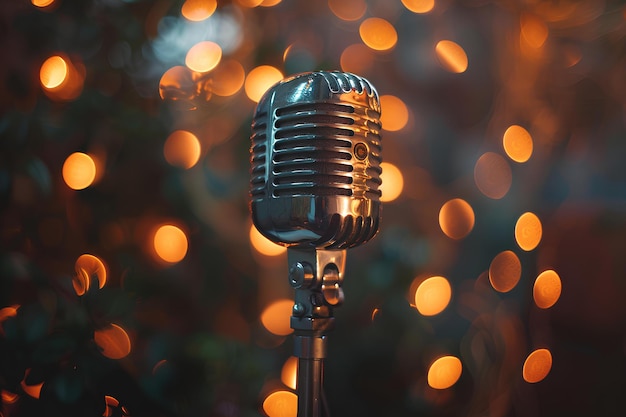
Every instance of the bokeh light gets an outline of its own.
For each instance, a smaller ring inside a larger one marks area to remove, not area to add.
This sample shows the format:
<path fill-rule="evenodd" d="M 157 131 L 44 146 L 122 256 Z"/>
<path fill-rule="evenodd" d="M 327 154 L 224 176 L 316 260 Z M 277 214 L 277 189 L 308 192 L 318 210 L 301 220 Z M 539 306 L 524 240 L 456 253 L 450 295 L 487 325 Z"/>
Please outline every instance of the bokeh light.
<path fill-rule="evenodd" d="M 3 389 L 3 390 L 0 391 L 0 399 L 2 403 L 7 405 L 15 403 L 19 399 L 19 395 L 17 394 Z"/>
<path fill-rule="evenodd" d="M 536 383 L 541 381 L 546 378 L 550 371 L 552 366 L 552 357 L 551 352 L 547 349 L 542 348 L 534 351 L 528 356 L 523 365 L 523 379 L 529 383 Z"/>
<path fill-rule="evenodd" d="M 196 95 L 196 84 L 193 78 L 192 70 L 184 66 L 174 66 L 166 71 L 162 76 L 159 83 L 159 90 L 160 96 L 163 100 L 174 101 L 181 101 L 187 103 L 194 99 Z"/>
<path fill-rule="evenodd" d="M 513 161 L 521 163 L 528 161 L 532 154 L 533 150 L 533 141 L 531 136 L 527 130 L 520 126 L 516 125 L 512 125 L 506 129 L 502 139 L 503 147 L 506 153 Z"/>
<path fill-rule="evenodd" d="M 506 160 L 499 154 L 492 152 L 485 152 L 477 161 L 474 170 L 474 178 L 477 188 L 486 196 L 493 199 L 500 199 L 506 195 L 511 187 L 512 179 L 512 172 L 510 167 Z"/>
<path fill-rule="evenodd" d="M 277 244 L 273 242 L 261 234 L 258 230 L 253 224 L 250 229 L 249 235 L 250 241 L 254 249 L 263 255 L 268 256 L 277 256 L 281 255 L 286 252 L 287 248 L 283 246 Z"/>
<path fill-rule="evenodd" d="M 394 26 L 385 19 L 375 17 L 371 17 L 362 22 L 359 27 L 359 33 L 361 38 L 365 45 L 376 51 L 387 51 L 391 49 L 396 45 L 398 37 Z"/>
<path fill-rule="evenodd" d="M 239 61 L 232 59 L 222 60 L 218 66 L 212 71 L 212 85 L 213 93 L 219 96 L 231 96 L 237 93 L 243 85 L 245 80 L 245 70 Z"/>
<path fill-rule="evenodd" d="M 80 296 L 85 294 L 90 289 L 91 277 L 95 275 L 98 281 L 98 288 L 103 288 L 106 283 L 107 277 L 107 270 L 103 261 L 94 255 L 88 254 L 83 254 L 76 259 L 75 266 L 76 275 L 73 277 L 72 281 L 76 294 Z"/>
<path fill-rule="evenodd" d="M 533 298 L 537 307 L 544 309 L 550 308 L 557 302 L 560 297 L 562 289 L 562 284 L 559 275 L 553 270 L 547 270 L 540 273 L 536 279 L 533 288 Z"/>
<path fill-rule="evenodd" d="M 489 268 L 489 281 L 494 289 L 499 292 L 507 292 L 513 289 L 517 284 L 521 278 L 522 268 L 521 263 L 517 255 L 508 249 L 497 254 L 492 261 Z"/>
<path fill-rule="evenodd" d="M 253 8 L 259 6 L 263 3 L 263 0 L 236 0 L 238 4 L 239 4 L 244 7 L 251 8 Z"/>
<path fill-rule="evenodd" d="M 372 50 L 363 44 L 362 43 L 358 43 L 347 46 L 343 51 L 340 57 L 340 66 L 343 71 L 357 74 L 361 74 L 369 70 L 373 63 L 374 59 Z"/>
<path fill-rule="evenodd" d="M 181 7 L 181 12 L 182 16 L 191 21 L 195 21 L 196 22 L 204 20 L 210 17 L 215 11 L 217 7 L 217 0 L 186 0 Z"/>
<path fill-rule="evenodd" d="M 263 410 L 267 415 L 269 417 L 297 417 L 297 395 L 289 391 L 280 390 L 272 393 L 263 401 Z"/>
<path fill-rule="evenodd" d="M 38 399 L 40 398 L 41 392 L 44 382 L 33 384 L 26 384 L 26 380 L 31 371 L 31 367 L 25 370 L 24 378 L 21 380 L 20 385 L 23 391 L 28 395 L 33 398 Z"/>
<path fill-rule="evenodd" d="M 470 204 L 464 200 L 459 198 L 448 200 L 441 208 L 439 214 L 439 224 L 444 234 L 449 237 L 456 240 L 461 239 L 468 235 L 472 230 L 474 226 L 475 218 L 474 212 Z"/>
<path fill-rule="evenodd" d="M 120 359 L 126 357 L 131 351 L 131 343 L 130 338 L 126 331 L 120 326 L 112 323 L 106 327 L 94 331 L 94 340 L 96 344 L 101 350 L 102 355 L 111 359 Z"/>
<path fill-rule="evenodd" d="M 178 227 L 170 224 L 166 224 L 159 227 L 156 231 L 153 238 L 153 246 L 158 256 L 167 263 L 176 263 L 181 261 L 186 255 L 188 248 L 188 243 L 186 233 Z"/>
<path fill-rule="evenodd" d="M 462 374 L 462 364 L 459 358 L 452 356 L 443 356 L 434 361 L 429 368 L 427 376 L 428 385 L 432 388 L 437 389 L 447 389 L 456 383 Z"/>
<path fill-rule="evenodd" d="M 538 217 L 533 212 L 525 212 L 518 219 L 515 226 L 515 239 L 520 248 L 526 251 L 530 251 L 536 248 L 540 242 L 542 237 L 542 224 Z"/>
<path fill-rule="evenodd" d="M 43 8 L 47 7 L 51 5 L 56 1 L 54 0 L 31 0 L 31 2 L 34 6 L 38 7 Z"/>
<path fill-rule="evenodd" d="M 367 5 L 365 0 L 328 0 L 328 5 L 331 11 L 339 18 L 346 21 L 355 21 L 361 18 L 365 13 L 367 9 Z"/>
<path fill-rule="evenodd" d="M 247 96 L 254 102 L 258 102 L 267 90 L 283 78 L 283 74 L 275 67 L 267 65 L 261 65 L 251 70 L 248 74 L 245 80 L 244 87 Z"/>
<path fill-rule="evenodd" d="M 380 96 L 380 104 L 384 111 L 381 115 L 380 119 L 383 129 L 389 131 L 398 131 L 405 127 L 409 118 L 409 113 L 406 104 L 398 97 L 391 95 Z"/>
<path fill-rule="evenodd" d="M 293 331 L 290 326 L 290 319 L 294 303 L 292 300 L 284 299 L 279 299 L 268 305 L 263 311 L 261 315 L 261 321 L 264 327 L 270 332 L 276 335 L 283 336 L 290 335 Z"/>
<path fill-rule="evenodd" d="M 281 381 L 288 387 L 294 390 L 296 389 L 297 381 L 298 358 L 295 356 L 290 356 L 285 362 L 281 370 Z"/>
<path fill-rule="evenodd" d="M 415 306 L 420 313 L 425 316 L 432 316 L 440 313 L 447 307 L 450 301 L 452 292 L 450 284 L 446 278 L 441 276 L 434 276 L 424 280 L 418 287 L 415 294 Z"/>
<path fill-rule="evenodd" d="M 382 164 L 381 162 L 382 174 L 380 175 L 382 183 L 379 188 L 382 193 L 380 200 L 384 202 L 389 202 L 398 198 L 402 192 L 404 185 L 404 180 L 401 171 L 394 165 L 390 163 L 384 162 Z"/>
<path fill-rule="evenodd" d="M 263 0 L 260 6 L 265 7 L 272 7 L 278 5 L 283 0 Z"/>
<path fill-rule="evenodd" d="M 80 152 L 75 152 L 69 156 L 65 161 L 62 168 L 62 175 L 65 182 L 71 189 L 80 190 L 87 188 L 93 183 L 96 176 L 96 164 L 91 156 Z"/>
<path fill-rule="evenodd" d="M 193 133 L 183 130 L 176 130 L 170 134 L 164 144 L 163 151 L 165 159 L 170 165 L 186 169 L 193 167 L 198 162 L 201 152 L 201 146 L 199 140 Z"/>
<path fill-rule="evenodd" d="M 222 49 L 217 43 L 210 41 L 203 41 L 196 44 L 190 48 L 186 56 L 185 61 L 186 66 L 193 71 L 199 72 L 201 73 L 210 71 L 217 66 L 221 59 L 222 55 Z"/>
<path fill-rule="evenodd" d="M 435 49 L 436 55 L 442 67 L 446 70 L 453 73 L 462 73 L 466 71 L 468 67 L 468 58 L 464 49 L 458 44 L 449 40 L 441 40 L 436 44 Z"/>
<path fill-rule="evenodd" d="M 541 48 L 547 40 L 549 32 L 545 22 L 538 16 L 528 13 L 523 13 L 520 17 L 521 38 L 529 46 L 536 49 Z"/>
<path fill-rule="evenodd" d="M 402 0 L 402 4 L 409 10 L 415 13 L 421 14 L 430 12 L 434 8 L 435 4 L 435 0 Z"/>
<path fill-rule="evenodd" d="M 43 87 L 49 89 L 53 89 L 60 86 L 68 78 L 68 64 L 61 56 L 55 55 L 56 56 L 49 57 L 42 65 L 40 69 L 40 81 Z"/>

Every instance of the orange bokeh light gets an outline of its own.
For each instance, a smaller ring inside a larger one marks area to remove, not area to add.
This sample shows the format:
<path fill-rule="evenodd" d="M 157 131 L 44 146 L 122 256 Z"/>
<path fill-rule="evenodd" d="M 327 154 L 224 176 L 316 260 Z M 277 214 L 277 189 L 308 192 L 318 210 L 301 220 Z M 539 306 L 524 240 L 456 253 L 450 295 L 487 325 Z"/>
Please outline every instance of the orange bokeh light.
<path fill-rule="evenodd" d="M 192 132 L 181 130 L 177 130 L 170 134 L 164 144 L 163 151 L 165 159 L 170 165 L 186 169 L 193 167 L 198 162 L 201 152 L 201 146 L 197 137 Z"/>
<path fill-rule="evenodd" d="M 391 49 L 396 45 L 398 38 L 397 33 L 393 25 L 383 18 L 371 17 L 362 22 L 359 27 L 359 33 L 361 38 L 365 45 L 376 51 L 387 51 Z"/>
<path fill-rule="evenodd" d="M 560 297 L 562 289 L 562 284 L 559 275 L 553 270 L 546 270 L 539 274 L 536 279 L 533 288 L 533 298 L 536 304 L 539 308 L 546 309 L 552 307 L 557 302 Z"/>
<path fill-rule="evenodd" d="M 425 279 L 418 287 L 415 294 L 415 306 L 420 313 L 425 316 L 431 316 L 441 313 L 448 305 L 451 298 L 451 287 L 447 279 L 441 276 L 435 276 Z"/>
<path fill-rule="evenodd" d="M 427 378 L 429 387 L 436 389 L 445 389 L 450 387 L 456 383 L 462 374 L 462 364 L 459 358 L 452 356 L 443 356 L 434 361 L 429 368 Z"/>
<path fill-rule="evenodd" d="M 462 73 L 466 71 L 468 67 L 468 58 L 466 53 L 462 47 L 453 41 L 447 40 L 440 40 L 435 47 L 435 51 L 438 59 L 442 67 L 446 70 L 453 73 Z"/>
<path fill-rule="evenodd" d="M 245 71 L 242 65 L 237 60 L 229 59 L 221 62 L 214 70 L 212 74 L 213 80 L 212 86 L 213 90 L 213 93 L 219 96 L 231 96 L 238 92 L 244 84 L 245 78 Z"/>
<path fill-rule="evenodd" d="M 434 8 L 435 4 L 435 0 L 401 0 L 403 5 L 409 10 L 415 13 L 428 13 Z"/>
<path fill-rule="evenodd" d="M 521 39 L 528 45 L 533 48 L 537 49 L 542 47 L 547 39 L 548 35 L 548 29 L 544 21 L 537 16 L 527 13 L 523 13 L 520 18 Z"/>
<path fill-rule="evenodd" d="M 29 367 L 25 372 L 24 377 L 21 381 L 20 385 L 23 391 L 28 395 L 36 399 L 40 399 L 41 392 L 44 382 L 39 383 L 35 384 L 26 384 L 26 380 L 31 370 Z"/>
<path fill-rule="evenodd" d="M 403 176 L 400 170 L 394 165 L 390 163 L 383 162 L 381 165 L 382 170 L 381 179 L 382 183 L 379 188 L 382 193 L 380 200 L 384 202 L 392 201 L 398 198 L 402 192 L 404 183 Z"/>
<path fill-rule="evenodd" d="M 265 7 L 271 7 L 281 3 L 282 0 L 263 0 L 260 6 Z"/>
<path fill-rule="evenodd" d="M 254 102 L 258 102 L 267 90 L 283 78 L 283 74 L 275 67 L 267 65 L 261 65 L 251 70 L 248 74 L 245 80 L 244 87 L 247 96 Z"/>
<path fill-rule="evenodd" d="M 55 2 L 55 0 L 31 0 L 31 2 L 34 6 L 42 8 L 49 6 Z"/>
<path fill-rule="evenodd" d="M 520 248 L 526 251 L 530 251 L 536 248 L 540 242 L 542 237 L 542 224 L 538 217 L 533 212 L 526 212 L 519 217 L 515 226 L 515 238 Z"/>
<path fill-rule="evenodd" d="M 241 6 L 249 8 L 253 8 L 259 6 L 263 3 L 264 0 L 237 0 L 237 4 L 238 2 Z"/>
<path fill-rule="evenodd" d="M 50 99 L 58 101 L 70 101 L 75 99 L 81 94 L 84 85 L 85 71 L 84 65 L 77 59 L 75 63 L 66 56 L 54 55 L 45 60 L 40 69 L 39 76 L 41 85 L 44 92 Z"/>
<path fill-rule="evenodd" d="M 398 131 L 405 127 L 409 118 L 409 113 L 406 104 L 398 97 L 391 95 L 384 95 L 380 97 L 380 102 L 381 108 L 385 110 L 381 115 L 380 119 L 383 129 L 389 131 Z"/>
<path fill-rule="evenodd" d="M 186 66 L 193 71 L 199 72 L 201 73 L 210 71 L 217 66 L 221 59 L 222 55 L 222 49 L 217 43 L 210 41 L 202 41 L 191 47 L 187 53 L 185 60 Z"/>
<path fill-rule="evenodd" d="M 217 7 L 217 0 L 186 0 L 181 7 L 181 12 L 182 16 L 191 21 L 201 21 L 206 19 L 210 17 L 215 11 Z"/>
<path fill-rule="evenodd" d="M 80 296 L 86 293 L 89 289 L 92 275 L 95 275 L 98 280 L 98 284 L 99 288 L 103 288 L 107 279 L 107 270 L 102 260 L 91 254 L 83 254 L 75 261 L 75 269 L 76 275 L 73 277 L 72 282 L 76 293 Z"/>
<path fill-rule="evenodd" d="M 521 163 L 528 161 L 533 152 L 533 141 L 531 136 L 527 130 L 520 126 L 516 125 L 511 125 L 504 133 L 502 141 L 505 152 L 513 161 Z"/>
<path fill-rule="evenodd" d="M 439 214 L 439 224 L 444 234 L 449 237 L 456 240 L 461 239 L 468 235 L 474 227 L 475 219 L 474 212 L 470 204 L 464 200 L 459 198 L 448 200 L 441 208 Z"/>
<path fill-rule="evenodd" d="M 525 361 L 523 367 L 523 379 L 529 383 L 537 383 L 544 379 L 550 372 L 552 365 L 552 357 L 551 352 L 547 349 L 537 349 L 530 354 Z"/>
<path fill-rule="evenodd" d="M 0 399 L 1 397 L 2 404 L 11 404 L 16 403 L 19 398 L 18 394 L 5 390 L 1 390 L 0 395 Z"/>
<path fill-rule="evenodd" d="M 130 337 L 124 329 L 118 325 L 114 324 L 110 324 L 110 325 L 102 329 L 94 331 L 94 341 L 101 350 L 102 355 L 111 359 L 120 359 L 125 357 L 131 352 L 131 344 Z"/>
<path fill-rule="evenodd" d="M 509 250 L 501 252 L 495 256 L 490 265 L 489 270 L 489 281 L 494 289 L 499 292 L 507 292 L 511 290 L 516 286 L 520 279 L 522 270 L 521 263 L 519 259 L 515 253 Z"/>
<path fill-rule="evenodd" d="M 355 21 L 361 18 L 365 13 L 367 9 L 367 5 L 365 0 L 328 0 L 328 5 L 331 11 L 339 18 L 346 21 Z"/>
<path fill-rule="evenodd" d="M 296 390 L 297 380 L 298 358 L 294 356 L 290 356 L 285 362 L 282 368 L 281 373 L 281 380 L 287 387 Z"/>
<path fill-rule="evenodd" d="M 289 391 L 280 390 L 282 391 L 276 391 L 270 394 L 263 402 L 263 410 L 267 415 L 269 417 L 297 417 L 297 407 L 298 403 L 297 399 L 297 395 Z"/>
<path fill-rule="evenodd" d="M 96 177 L 96 165 L 94 159 L 89 155 L 79 152 L 75 152 L 69 156 L 65 161 L 62 168 L 62 175 L 65 182 L 69 187 L 75 190 L 81 190 L 86 188 L 92 184 Z"/>
<path fill-rule="evenodd" d="M 263 255 L 268 256 L 278 256 L 286 252 L 287 248 L 279 245 L 273 242 L 261 234 L 258 230 L 253 224 L 250 229 L 249 235 L 250 241 L 255 250 Z"/>
<path fill-rule="evenodd" d="M 42 65 L 40 69 L 40 81 L 43 87 L 49 89 L 53 89 L 60 86 L 68 77 L 68 64 L 62 57 L 57 55 L 48 58 Z"/>
<path fill-rule="evenodd" d="M 493 199 L 500 199 L 505 196 L 511 187 L 512 179 L 512 171 L 506 160 L 499 154 L 492 152 L 485 152 L 477 161 L 474 170 L 474 178 L 477 188 L 486 196 Z"/>
<path fill-rule="evenodd" d="M 350 72 L 358 74 L 364 73 L 366 71 L 372 66 L 373 60 L 373 53 L 370 48 L 361 43 L 353 44 L 345 48 L 340 57 L 340 65 L 342 70 L 346 72 Z"/>
<path fill-rule="evenodd" d="M 270 332 L 276 335 L 285 336 L 292 333 L 293 331 L 290 326 L 290 319 L 294 302 L 291 300 L 285 299 L 281 299 L 273 302 L 265 308 L 261 315 L 261 321 L 264 327 Z"/>
<path fill-rule="evenodd" d="M 188 248 L 188 243 L 186 233 L 178 227 L 170 224 L 166 224 L 159 227 L 156 231 L 153 238 L 153 246 L 158 256 L 163 260 L 169 263 L 176 263 L 181 261 L 186 255 Z"/>
<path fill-rule="evenodd" d="M 15 317 L 20 306 L 19 305 L 15 305 L 13 306 L 5 307 L 1 309 L 0 310 L 0 323 L 1 323 L 5 320 L 10 317 Z"/>

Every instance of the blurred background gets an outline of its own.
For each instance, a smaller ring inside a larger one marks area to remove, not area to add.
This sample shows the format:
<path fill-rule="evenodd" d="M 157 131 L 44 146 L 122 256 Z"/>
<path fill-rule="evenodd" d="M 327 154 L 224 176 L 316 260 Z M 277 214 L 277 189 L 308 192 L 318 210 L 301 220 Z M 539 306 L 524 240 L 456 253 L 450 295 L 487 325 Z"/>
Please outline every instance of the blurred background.
<path fill-rule="evenodd" d="M 384 209 L 381 230 L 371 242 L 349 251 L 344 288 L 347 302 L 335 311 L 337 326 L 330 336 L 324 386 L 332 416 L 605 416 L 625 413 L 626 369 L 626 3 L 618 0 L 157 0 L 16 0 L 0 2 L 0 380 L 1 416 L 295 416 L 294 366 L 289 321 L 293 292 L 287 281 L 286 251 L 259 236 L 248 213 L 250 125 L 256 102 L 275 81 L 302 71 L 338 69 L 364 76 L 377 88 L 382 104 Z"/>

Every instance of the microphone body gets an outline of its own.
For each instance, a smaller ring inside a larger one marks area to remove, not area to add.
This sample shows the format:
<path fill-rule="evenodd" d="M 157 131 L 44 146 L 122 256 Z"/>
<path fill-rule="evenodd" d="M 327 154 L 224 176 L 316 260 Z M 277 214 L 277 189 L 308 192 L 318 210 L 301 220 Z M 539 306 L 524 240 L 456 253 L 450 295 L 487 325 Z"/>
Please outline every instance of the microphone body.
<path fill-rule="evenodd" d="M 295 75 L 278 83 L 268 90 L 258 103 L 252 124 L 250 208 L 254 224 L 261 233 L 273 242 L 295 249 L 344 250 L 361 244 L 372 238 L 378 231 L 381 208 L 379 187 L 381 170 L 380 104 L 377 91 L 366 79 L 349 73 L 320 71 Z"/>

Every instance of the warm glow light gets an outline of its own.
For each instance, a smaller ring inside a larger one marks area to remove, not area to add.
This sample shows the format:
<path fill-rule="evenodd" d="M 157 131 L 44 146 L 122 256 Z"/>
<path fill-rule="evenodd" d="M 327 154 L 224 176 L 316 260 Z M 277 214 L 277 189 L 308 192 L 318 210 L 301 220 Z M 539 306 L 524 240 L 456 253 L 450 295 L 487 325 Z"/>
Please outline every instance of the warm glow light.
<path fill-rule="evenodd" d="M 297 395 L 288 391 L 275 391 L 266 398 L 263 403 L 263 411 L 270 417 L 297 417 Z"/>
<path fill-rule="evenodd" d="M 111 417 L 113 414 L 113 408 L 115 408 L 119 406 L 119 401 L 115 398 L 111 396 L 105 395 L 105 403 L 106 407 L 104 412 L 103 417 Z"/>
<path fill-rule="evenodd" d="M 477 160 L 474 170 L 474 178 L 477 188 L 486 196 L 493 199 L 500 199 L 506 195 L 510 188 L 512 181 L 512 171 L 506 160 L 499 154 L 492 152 L 486 152 Z"/>
<path fill-rule="evenodd" d="M 524 13 L 520 17 L 520 26 L 522 39 L 526 41 L 527 44 L 533 48 L 541 48 L 547 39 L 548 35 L 548 29 L 544 21 L 535 15 Z"/>
<path fill-rule="evenodd" d="M 474 212 L 471 206 L 465 200 L 458 198 L 447 201 L 441 208 L 439 214 L 439 224 L 444 234 L 453 239 L 461 239 L 468 235 L 473 228 L 475 220 Z"/>
<path fill-rule="evenodd" d="M 367 5 L 365 0 L 328 0 L 328 5 L 331 11 L 339 18 L 346 21 L 355 21 L 361 18 L 365 13 L 367 9 Z"/>
<path fill-rule="evenodd" d="M 91 185 L 96 177 L 96 165 L 92 157 L 84 153 L 77 152 L 70 155 L 65 161 L 62 168 L 62 175 L 65 182 L 69 187 L 75 190 L 81 190 Z"/>
<path fill-rule="evenodd" d="M 294 390 L 296 389 L 297 382 L 297 378 L 298 358 L 294 356 L 290 356 L 285 362 L 282 368 L 281 373 L 281 381 L 288 387 Z"/>
<path fill-rule="evenodd" d="M 256 7 L 262 4 L 263 2 L 263 0 L 236 0 L 238 1 L 236 2 L 245 7 L 252 8 Z"/>
<path fill-rule="evenodd" d="M 382 183 L 379 188 L 382 193 L 380 200 L 384 202 L 392 201 L 399 197 L 402 192 L 404 182 L 402 173 L 396 166 L 390 163 L 383 162 L 381 165 L 382 170 L 381 179 Z"/>
<path fill-rule="evenodd" d="M 384 111 L 381 115 L 380 119 L 383 129 L 389 131 L 397 131 L 405 127 L 408 121 L 409 115 L 407 107 L 403 101 L 397 97 L 392 95 L 384 95 L 380 97 L 380 104 Z"/>
<path fill-rule="evenodd" d="M 44 382 L 32 385 L 26 384 L 26 380 L 31 370 L 29 367 L 25 372 L 24 378 L 21 380 L 20 385 L 23 391 L 28 395 L 36 399 L 40 398 L 42 387 Z"/>
<path fill-rule="evenodd" d="M 463 48 L 455 42 L 448 40 L 441 40 L 436 44 L 435 51 L 441 65 L 447 71 L 454 73 L 462 73 L 466 71 L 468 67 L 468 58 Z"/>
<path fill-rule="evenodd" d="M 245 81 L 244 88 L 247 96 L 253 101 L 258 102 L 266 91 L 272 86 L 283 78 L 283 74 L 276 68 L 268 65 L 261 65 L 251 70 L 248 74 Z"/>
<path fill-rule="evenodd" d="M 513 161 L 521 163 L 528 161 L 528 160 L 532 154 L 533 148 L 533 141 L 531 136 L 527 130 L 520 126 L 516 125 L 511 125 L 504 133 L 502 142 L 505 152 Z"/>
<path fill-rule="evenodd" d="M 340 65 L 342 70 L 346 72 L 351 72 L 357 74 L 361 74 L 367 71 L 372 66 L 373 60 L 373 53 L 371 49 L 361 43 L 353 44 L 345 48 L 340 57 Z"/>
<path fill-rule="evenodd" d="M 279 245 L 273 242 L 264 236 L 258 231 L 253 224 L 250 229 L 249 235 L 250 241 L 255 250 L 262 254 L 266 256 L 278 256 L 286 252 L 287 248 Z"/>
<path fill-rule="evenodd" d="M 67 79 L 68 73 L 68 66 L 65 60 L 60 56 L 52 56 L 43 63 L 40 70 L 40 81 L 43 87 L 49 89 L 53 89 L 59 86 Z"/>
<path fill-rule="evenodd" d="M 439 276 L 435 276 L 427 279 L 422 282 L 417 289 L 415 295 L 415 306 L 420 313 L 425 316 L 432 316 L 438 314 L 444 310 L 450 302 L 451 296 L 451 286 L 446 278 Z"/>
<path fill-rule="evenodd" d="M 527 212 L 522 214 L 517 221 L 515 228 L 515 238 L 520 248 L 526 251 L 530 251 L 536 248 L 540 242 L 542 237 L 542 225 L 538 217 L 533 212 Z"/>
<path fill-rule="evenodd" d="M 102 329 L 94 331 L 94 341 L 101 350 L 102 355 L 111 359 L 119 359 L 123 358 L 129 354 L 131 350 L 131 341 L 126 331 L 121 327 L 115 324 L 110 324 L 110 325 Z"/>
<path fill-rule="evenodd" d="M 12 404 L 16 402 L 19 398 L 18 394 L 10 392 L 11 391 L 1 390 L 0 397 L 2 401 L 2 404 Z"/>
<path fill-rule="evenodd" d="M 443 356 L 434 361 L 429 368 L 427 378 L 429 387 L 436 389 L 445 389 L 450 387 L 456 383 L 460 377 L 462 372 L 462 364 L 459 358 L 452 356 Z"/>
<path fill-rule="evenodd" d="M 13 306 L 5 307 L 1 309 L 0 310 L 0 323 L 1 323 L 5 320 L 10 317 L 15 317 L 20 306 L 19 305 L 15 305 Z"/>
<path fill-rule="evenodd" d="M 265 7 L 271 7 L 281 3 L 282 0 L 263 0 L 260 6 Z"/>
<path fill-rule="evenodd" d="M 196 85 L 193 79 L 193 73 L 186 66 L 174 66 L 166 71 L 161 77 L 159 85 L 159 90 L 160 96 L 163 100 L 180 101 L 188 102 L 195 98 L 196 94 Z"/>
<path fill-rule="evenodd" d="M 559 275 L 553 270 L 546 270 L 539 274 L 535 281 L 533 288 L 533 296 L 535 303 L 539 308 L 546 309 L 552 307 L 557 302 L 561 295 L 562 285 Z"/>
<path fill-rule="evenodd" d="M 391 23 L 381 18 L 371 17 L 362 22 L 359 28 L 359 33 L 362 40 L 365 44 L 372 49 L 379 51 L 387 51 L 394 47 L 398 39 L 396 30 Z"/>
<path fill-rule="evenodd" d="M 34 6 L 42 8 L 46 7 L 54 3 L 55 0 L 31 0 L 31 2 Z"/>
<path fill-rule="evenodd" d="M 186 169 L 193 167 L 198 162 L 201 151 L 201 146 L 199 140 L 193 133 L 182 130 L 178 130 L 171 133 L 164 144 L 163 150 L 165 158 L 170 165 Z"/>
<path fill-rule="evenodd" d="M 217 0 L 186 0 L 183 4 L 181 8 L 181 12 L 182 16 L 191 21 L 201 21 L 206 19 L 210 17 L 215 11 L 217 7 Z"/>
<path fill-rule="evenodd" d="M 219 96 L 231 96 L 238 92 L 244 84 L 245 78 L 245 71 L 242 65 L 237 60 L 229 59 L 221 62 L 214 70 L 212 74 L 213 80 L 212 89 L 213 87 L 213 93 Z"/>
<path fill-rule="evenodd" d="M 158 256 L 163 260 L 170 263 L 176 263 L 182 260 L 186 255 L 188 248 L 188 242 L 185 233 L 179 228 L 173 225 L 169 224 L 167 225 L 163 225 L 157 229 L 153 239 L 154 248 Z"/>
<path fill-rule="evenodd" d="M 189 69 L 198 72 L 208 72 L 217 66 L 221 59 L 222 55 L 222 49 L 218 44 L 210 41 L 203 41 L 196 44 L 188 50 L 185 60 L 185 63 Z"/>
<path fill-rule="evenodd" d="M 552 364 L 552 355 L 548 349 L 537 349 L 530 354 L 525 361 L 523 367 L 523 379 L 529 383 L 537 383 L 544 379 L 550 372 Z"/>
<path fill-rule="evenodd" d="M 294 302 L 292 300 L 284 299 L 275 301 L 265 308 L 261 315 L 261 321 L 264 327 L 271 333 L 281 336 L 287 335 L 293 332 L 290 326 L 290 319 Z"/>
<path fill-rule="evenodd" d="M 435 2 L 434 0 L 402 0 L 403 5 L 409 10 L 415 13 L 425 13 L 429 12 L 434 8 Z"/>
<path fill-rule="evenodd" d="M 80 296 L 87 292 L 90 286 L 91 277 L 95 275 L 98 280 L 98 284 L 99 288 L 103 288 L 107 279 L 107 271 L 103 262 L 95 256 L 90 254 L 83 254 L 75 261 L 75 267 L 76 275 L 73 277 L 72 282 L 76 293 Z"/>
<path fill-rule="evenodd" d="M 511 290 L 516 286 L 520 279 L 522 270 L 520 261 L 516 254 L 510 250 L 506 250 L 495 256 L 490 265 L 489 270 L 489 280 L 492 286 L 496 291 L 503 292 L 507 292 Z"/>

